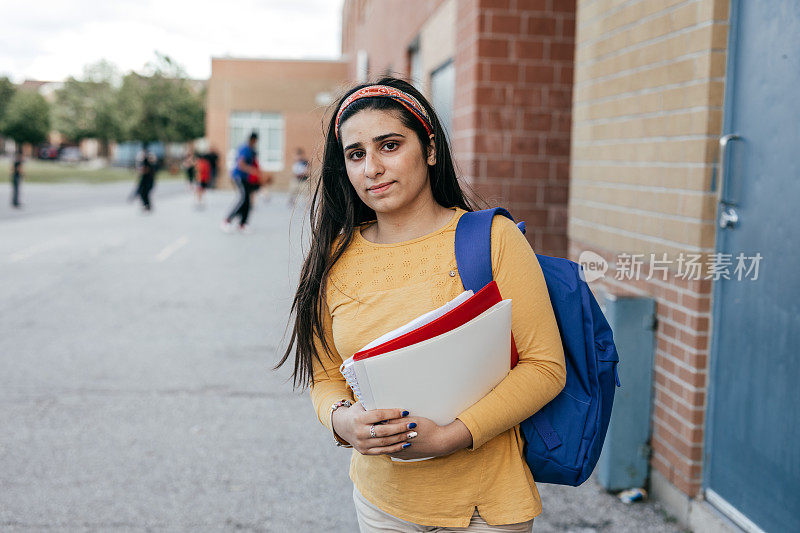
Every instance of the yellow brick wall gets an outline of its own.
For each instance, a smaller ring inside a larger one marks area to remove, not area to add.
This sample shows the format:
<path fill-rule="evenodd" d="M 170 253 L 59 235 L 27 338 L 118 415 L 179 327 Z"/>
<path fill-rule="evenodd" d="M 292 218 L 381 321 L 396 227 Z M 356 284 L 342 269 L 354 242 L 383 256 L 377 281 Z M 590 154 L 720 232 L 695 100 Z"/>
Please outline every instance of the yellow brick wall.
<path fill-rule="evenodd" d="M 571 160 L 571 181 L 568 231 L 570 239 L 602 247 L 611 252 L 648 253 L 713 252 L 714 240 L 715 193 L 711 191 L 713 165 L 717 155 L 717 142 L 721 131 L 727 37 L 727 2 L 719 0 L 647 0 L 622 2 L 613 0 L 578 1 Z"/>
<path fill-rule="evenodd" d="M 711 255 L 715 245 L 716 193 L 710 190 L 721 131 L 727 45 L 728 0 L 578 0 L 577 18 L 568 229 L 570 257 L 576 260 L 585 249 L 598 253 L 609 263 L 609 271 L 591 287 L 614 293 L 654 297 L 657 319 L 653 398 L 651 466 L 690 498 L 701 490 L 710 333 L 712 281 L 705 278 L 684 278 L 676 269 L 681 254 Z M 624 254 L 643 254 L 642 274 L 631 279 L 621 276 Z M 668 261 L 669 276 L 651 276 L 647 273 L 649 258 Z M 621 354 L 623 373 L 626 354 Z"/>

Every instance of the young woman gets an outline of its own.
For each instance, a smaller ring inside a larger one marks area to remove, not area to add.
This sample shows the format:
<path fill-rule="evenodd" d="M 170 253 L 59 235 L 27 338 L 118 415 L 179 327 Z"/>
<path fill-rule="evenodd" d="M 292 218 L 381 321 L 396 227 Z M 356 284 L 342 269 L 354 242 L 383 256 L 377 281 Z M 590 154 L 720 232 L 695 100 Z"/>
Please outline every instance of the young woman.
<path fill-rule="evenodd" d="M 358 86 L 341 98 L 329 124 L 320 178 L 311 205 L 312 243 L 304 263 L 292 310 L 296 313 L 290 345 L 279 365 L 283 365 L 293 352 L 295 385 L 310 385 L 312 400 L 321 422 L 331 430 L 337 444 L 354 447 L 349 474 L 354 483 L 354 501 L 361 531 L 441 531 L 466 527 L 468 531 L 530 531 L 534 517 L 541 512 L 540 499 L 522 452 L 524 442 L 517 425 L 555 397 L 565 384 L 564 354 L 541 268 L 525 238 L 510 220 L 497 216 L 492 229 L 492 271 L 503 297 L 512 299 L 512 325 L 520 362 L 494 390 L 460 415 L 446 427 L 398 408 L 367 411 L 354 399 L 338 369 L 342 361 L 379 336 L 447 302 L 463 291 L 454 256 L 454 234 L 459 217 L 472 208 L 459 186 L 444 131 L 430 104 L 409 83 L 386 77 L 374 85 Z M 435 456 L 428 461 L 392 462 L 391 457 L 407 459 Z"/>

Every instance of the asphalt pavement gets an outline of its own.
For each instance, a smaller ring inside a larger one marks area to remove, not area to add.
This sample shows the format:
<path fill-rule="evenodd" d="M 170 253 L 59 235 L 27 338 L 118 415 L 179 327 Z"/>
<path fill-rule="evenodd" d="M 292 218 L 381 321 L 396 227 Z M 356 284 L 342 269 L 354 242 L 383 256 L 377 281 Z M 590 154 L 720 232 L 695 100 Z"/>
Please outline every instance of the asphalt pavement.
<path fill-rule="evenodd" d="M 211 191 L 205 209 L 197 210 L 181 182 L 168 182 L 154 193 L 154 211 L 148 215 L 124 201 L 131 185 L 29 185 L 23 211 L 0 209 L 0 518 L 1 531 L 182 531 L 357 532 L 347 471 L 350 451 L 336 448 L 316 418 L 307 394 L 293 391 L 286 370 L 271 370 L 285 345 L 287 319 L 301 255 L 303 208 L 290 209 L 283 194 L 257 200 L 252 217 L 253 235 L 224 234 L 218 224 L 235 199 L 232 191 Z M 535 521 L 534 532 L 681 531 L 654 503 L 626 506 L 591 482 L 579 488 L 540 486 L 545 512 Z"/>
<path fill-rule="evenodd" d="M 6 183 L 0 183 L 0 220 L 17 220 L 30 217 L 92 207 L 121 205 L 128 200 L 136 185 L 132 172 L 132 180 L 102 184 L 93 184 L 77 182 L 54 185 L 49 184 L 22 182 L 20 192 L 22 207 L 18 209 L 10 206 L 11 187 Z M 163 199 L 186 192 L 186 182 L 182 179 L 158 179 L 152 196 L 159 199 Z"/>

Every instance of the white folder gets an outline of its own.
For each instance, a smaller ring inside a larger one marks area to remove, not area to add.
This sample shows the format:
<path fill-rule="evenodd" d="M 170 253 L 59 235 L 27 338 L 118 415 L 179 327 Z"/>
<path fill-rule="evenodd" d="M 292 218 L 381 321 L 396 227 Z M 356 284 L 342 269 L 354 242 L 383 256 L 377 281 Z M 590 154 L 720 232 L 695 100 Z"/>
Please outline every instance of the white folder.
<path fill-rule="evenodd" d="M 503 300 L 468 322 L 443 334 L 410 346 L 357 361 L 350 358 L 342 366 L 342 372 L 366 409 L 400 408 L 408 410 L 413 415 L 429 418 L 441 426 L 454 422 L 455 417 L 490 392 L 508 374 L 511 349 L 511 300 Z"/>

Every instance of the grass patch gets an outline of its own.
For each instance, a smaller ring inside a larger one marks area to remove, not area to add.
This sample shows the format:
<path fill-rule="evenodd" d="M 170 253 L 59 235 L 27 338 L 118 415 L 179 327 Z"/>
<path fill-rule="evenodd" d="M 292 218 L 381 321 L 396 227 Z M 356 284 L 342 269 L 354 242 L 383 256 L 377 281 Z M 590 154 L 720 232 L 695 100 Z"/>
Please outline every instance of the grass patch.
<path fill-rule="evenodd" d="M 134 181 L 138 176 L 135 171 L 131 169 L 112 167 L 101 167 L 97 168 L 84 164 L 71 164 L 30 159 L 25 159 L 23 166 L 23 182 L 32 183 L 79 183 L 98 184 L 129 181 Z M 2 158 L 0 162 L 0 179 L 7 182 L 10 178 L 12 163 L 11 158 Z M 157 180 L 170 179 L 181 179 L 182 174 L 172 174 L 162 169 L 156 176 Z"/>

